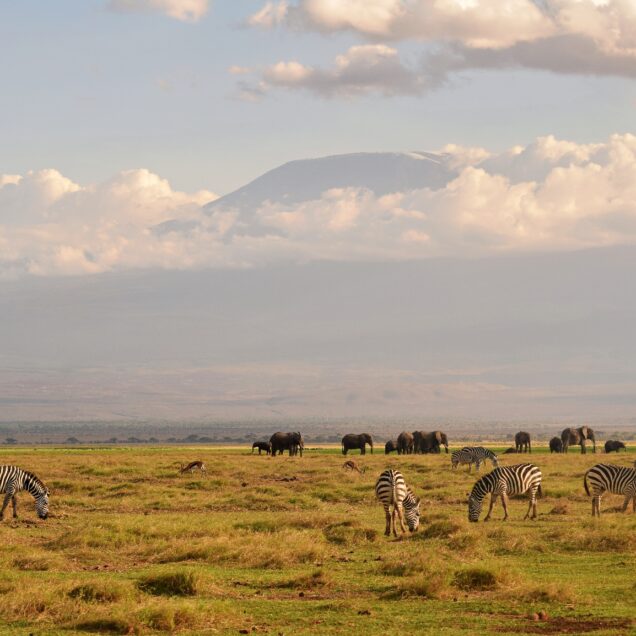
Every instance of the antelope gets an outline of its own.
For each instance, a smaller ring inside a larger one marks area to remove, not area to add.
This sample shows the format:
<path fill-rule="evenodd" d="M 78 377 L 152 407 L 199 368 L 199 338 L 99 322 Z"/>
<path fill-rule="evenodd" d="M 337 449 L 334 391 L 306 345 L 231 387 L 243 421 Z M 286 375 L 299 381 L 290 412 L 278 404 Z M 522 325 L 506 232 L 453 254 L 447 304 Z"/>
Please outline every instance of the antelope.
<path fill-rule="evenodd" d="M 182 463 L 180 465 L 180 475 L 188 471 L 192 474 L 195 469 L 199 469 L 202 473 L 206 472 L 205 464 L 201 461 L 193 461 L 186 465 Z"/>

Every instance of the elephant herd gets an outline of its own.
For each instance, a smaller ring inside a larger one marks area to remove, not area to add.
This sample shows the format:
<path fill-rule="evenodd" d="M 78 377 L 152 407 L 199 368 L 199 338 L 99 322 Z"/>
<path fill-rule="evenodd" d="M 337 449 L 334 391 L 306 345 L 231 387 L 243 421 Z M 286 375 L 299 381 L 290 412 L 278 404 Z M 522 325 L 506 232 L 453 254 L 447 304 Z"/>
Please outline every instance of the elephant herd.
<path fill-rule="evenodd" d="M 385 455 L 395 451 L 399 454 L 413 454 L 440 453 L 442 445 L 448 454 L 448 436 L 440 431 L 427 432 L 419 431 L 408 432 L 404 431 L 398 435 L 397 440 L 388 440 L 385 445 Z M 255 441 L 252 446 L 252 453 L 258 448 L 259 456 L 263 450 L 268 455 L 281 455 L 286 449 L 290 456 L 303 455 L 304 441 L 300 432 L 275 432 L 268 441 Z M 586 454 L 586 444 L 589 439 L 593 445 L 593 452 L 596 452 L 595 432 L 588 425 L 577 428 L 567 428 L 563 430 L 560 437 L 554 436 L 549 443 L 550 453 L 567 453 L 570 446 L 577 445 L 581 447 L 581 452 Z M 344 456 L 351 450 L 359 450 L 362 455 L 366 454 L 366 446 L 373 453 L 373 439 L 369 433 L 347 434 L 342 439 L 342 452 Z M 514 453 L 531 452 L 531 441 L 529 433 L 520 430 L 515 436 L 515 447 L 505 451 Z M 626 448 L 623 442 L 609 439 L 605 444 L 605 452 L 617 452 Z"/>
<path fill-rule="evenodd" d="M 257 441 L 252 444 L 252 454 L 256 448 L 260 456 L 263 450 L 268 455 L 282 455 L 286 449 L 290 456 L 300 455 L 302 457 L 304 449 L 304 441 L 300 432 L 276 432 L 271 437 L 269 441 Z"/>
<path fill-rule="evenodd" d="M 444 445 L 446 453 L 448 453 L 448 439 L 446 434 L 440 431 L 427 432 L 419 431 L 410 432 L 404 431 L 398 435 L 397 440 L 391 440 L 386 443 L 385 448 L 385 455 L 395 451 L 399 454 L 415 454 L 440 453 L 440 447 Z"/>

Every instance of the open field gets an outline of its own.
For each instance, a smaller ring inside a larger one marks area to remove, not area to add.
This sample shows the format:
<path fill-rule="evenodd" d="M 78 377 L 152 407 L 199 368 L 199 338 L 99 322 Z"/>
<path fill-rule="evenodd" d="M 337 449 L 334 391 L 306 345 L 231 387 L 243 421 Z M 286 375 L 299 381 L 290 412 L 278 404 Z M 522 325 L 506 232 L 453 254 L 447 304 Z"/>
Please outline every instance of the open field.
<path fill-rule="evenodd" d="M 615 512 L 623 497 L 605 495 L 601 520 L 591 519 L 591 503 L 583 490 L 582 475 L 592 464 L 603 461 L 632 466 L 636 454 L 549 455 L 543 447 L 529 456 L 500 456 L 502 466 L 531 459 L 543 472 L 544 497 L 538 501 L 539 520 L 521 522 L 528 502 L 511 498 L 511 520 L 503 524 L 499 504 L 490 523 L 468 524 L 466 497 L 475 480 L 464 468 L 451 473 L 449 455 L 349 455 L 368 470 L 362 475 L 342 470 L 343 458 L 336 448 L 307 449 L 303 458 L 251 456 L 246 449 L 137 447 L 52 449 L 8 448 L 0 450 L 0 464 L 14 464 L 35 472 L 51 489 L 51 519 L 38 521 L 30 494 L 19 495 L 19 520 L 12 520 L 8 509 L 0 529 L 0 632 L 8 634 L 162 633 L 207 634 L 333 634 L 341 632 L 372 634 L 556 634 L 636 634 L 636 514 Z M 421 531 L 398 541 L 384 537 L 384 514 L 372 491 L 376 478 L 385 467 L 399 468 L 422 501 Z M 208 467 L 207 475 L 177 475 L 177 462 L 202 459 Z M 532 613 L 546 612 L 549 619 L 535 621 Z"/>

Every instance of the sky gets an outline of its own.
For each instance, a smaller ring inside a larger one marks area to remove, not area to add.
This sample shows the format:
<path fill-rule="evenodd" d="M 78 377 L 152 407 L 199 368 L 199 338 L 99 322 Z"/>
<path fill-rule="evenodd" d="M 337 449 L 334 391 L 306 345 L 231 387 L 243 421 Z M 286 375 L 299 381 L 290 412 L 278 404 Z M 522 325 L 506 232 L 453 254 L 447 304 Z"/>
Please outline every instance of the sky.
<path fill-rule="evenodd" d="M 121 171 L 143 168 L 168 180 L 176 190 L 191 192 L 205 190 L 224 195 L 270 169 L 289 160 L 348 152 L 437 150 L 451 143 L 500 151 L 548 135 L 580 143 L 603 142 L 612 134 L 632 131 L 636 103 L 634 51 L 635 8 L 630 0 L 489 0 L 340 0 L 266 1 L 258 0 L 60 0 L 47 3 L 25 0 L 0 4 L 0 54 L 5 61 L 0 106 L 0 175 L 52 168 L 82 186 L 107 181 Z M 313 75 L 297 76 L 311 67 Z"/>
<path fill-rule="evenodd" d="M 4 321 L 0 342 L 0 400 L 9 419 L 234 417 L 407 415 L 498 417 L 633 417 L 634 306 L 630 286 L 636 251 L 636 3 L 632 0 L 75 0 L 0 2 L 0 59 L 4 60 L 0 96 L 0 304 Z"/>

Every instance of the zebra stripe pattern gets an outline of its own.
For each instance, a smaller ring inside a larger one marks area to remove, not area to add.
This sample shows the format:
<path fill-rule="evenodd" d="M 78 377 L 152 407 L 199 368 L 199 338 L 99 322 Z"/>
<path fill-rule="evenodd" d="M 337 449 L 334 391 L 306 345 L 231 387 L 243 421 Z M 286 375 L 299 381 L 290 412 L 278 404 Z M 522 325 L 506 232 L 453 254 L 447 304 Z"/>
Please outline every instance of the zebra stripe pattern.
<path fill-rule="evenodd" d="M 584 485 L 586 493 L 592 497 L 592 516 L 600 516 L 600 501 L 602 496 L 606 491 L 611 493 L 626 496 L 621 510 L 625 512 L 631 498 L 634 513 L 636 510 L 636 468 L 623 467 L 609 464 L 597 464 L 588 470 L 584 477 Z"/>
<path fill-rule="evenodd" d="M 406 531 L 404 524 L 404 515 L 409 529 L 412 533 L 418 529 L 420 513 L 419 506 L 420 501 L 406 484 L 403 475 L 398 471 L 388 469 L 381 474 L 375 486 L 376 496 L 383 506 L 385 511 L 386 523 L 385 535 L 389 536 L 392 531 L 397 538 L 396 517 L 399 519 L 402 533 Z"/>
<path fill-rule="evenodd" d="M 451 456 L 451 463 L 452 469 L 456 469 L 461 464 L 468 464 L 469 468 L 468 472 L 470 473 L 472 469 L 472 464 L 475 463 L 476 467 L 476 471 L 478 473 L 481 463 L 485 463 L 486 459 L 490 460 L 495 468 L 498 466 L 498 459 L 495 453 L 490 450 L 483 447 L 465 447 L 460 450 L 453 452 Z"/>
<path fill-rule="evenodd" d="M 49 491 L 37 476 L 16 466 L 5 465 L 0 467 L 0 493 L 6 494 L 4 500 L 0 514 L 0 520 L 2 519 L 5 511 L 10 501 L 13 503 L 13 517 L 17 518 L 17 501 L 16 496 L 19 491 L 26 490 L 35 498 L 36 512 L 41 519 L 47 519 L 49 512 Z"/>
<path fill-rule="evenodd" d="M 536 498 L 537 492 L 541 495 L 541 480 L 542 476 L 539 468 L 531 464 L 519 464 L 514 466 L 496 468 L 476 482 L 468 499 L 468 517 L 470 522 L 477 522 L 481 513 L 483 501 L 487 494 L 491 493 L 490 507 L 484 521 L 490 520 L 496 498 L 500 496 L 504 510 L 504 520 L 508 520 L 508 496 L 528 492 L 530 497 L 528 510 L 523 520 L 527 519 L 532 511 L 532 519 L 536 519 Z"/>

